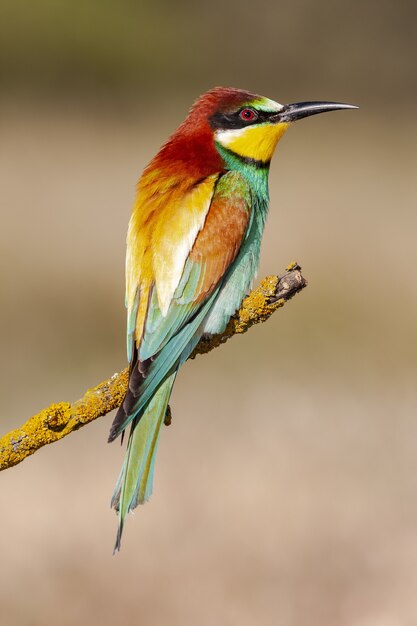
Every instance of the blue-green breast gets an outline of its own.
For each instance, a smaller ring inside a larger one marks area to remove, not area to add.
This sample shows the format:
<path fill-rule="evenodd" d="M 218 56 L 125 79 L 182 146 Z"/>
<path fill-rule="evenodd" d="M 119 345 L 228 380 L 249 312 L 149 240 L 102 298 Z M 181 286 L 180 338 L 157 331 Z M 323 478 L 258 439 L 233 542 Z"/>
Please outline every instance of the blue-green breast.
<path fill-rule="evenodd" d="M 237 256 L 225 276 L 223 285 L 207 318 L 204 327 L 204 333 L 214 334 L 223 332 L 230 318 L 240 306 L 243 299 L 250 289 L 256 276 L 259 262 L 261 242 L 269 204 L 268 178 L 269 170 L 269 163 L 262 167 L 244 162 L 236 155 L 225 151 L 222 155 L 228 169 L 237 171 L 245 179 L 247 186 L 247 192 L 251 199 L 251 215 L 244 239 Z"/>

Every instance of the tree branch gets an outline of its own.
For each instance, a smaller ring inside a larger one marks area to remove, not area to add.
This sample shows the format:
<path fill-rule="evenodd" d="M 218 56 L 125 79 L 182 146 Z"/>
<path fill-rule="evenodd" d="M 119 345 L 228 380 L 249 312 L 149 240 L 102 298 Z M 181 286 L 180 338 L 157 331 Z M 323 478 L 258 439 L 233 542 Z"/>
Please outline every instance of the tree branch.
<path fill-rule="evenodd" d="M 0 470 L 6 469 L 19 463 L 45 445 L 59 440 L 88 423 L 108 413 L 120 405 L 126 392 L 128 380 L 128 367 L 119 373 L 115 373 L 111 378 L 88 390 L 82 398 L 73 403 L 63 402 L 51 405 L 32 417 L 23 425 L 0 438 Z M 234 335 L 244 333 L 253 325 L 267 320 L 273 313 L 307 285 L 298 265 L 294 262 L 287 269 L 285 274 L 280 277 L 270 276 L 263 279 L 259 287 L 245 298 L 238 313 L 231 318 L 224 333 L 202 338 L 190 358 L 194 358 L 199 354 L 205 354 L 225 342 Z M 171 416 L 169 410 L 165 422 L 170 423 Z"/>

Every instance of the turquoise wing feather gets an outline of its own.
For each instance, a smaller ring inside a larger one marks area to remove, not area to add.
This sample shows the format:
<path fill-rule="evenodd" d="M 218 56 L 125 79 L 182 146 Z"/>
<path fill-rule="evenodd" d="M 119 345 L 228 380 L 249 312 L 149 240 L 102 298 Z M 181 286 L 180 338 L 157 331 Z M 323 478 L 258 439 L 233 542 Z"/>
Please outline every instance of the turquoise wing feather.
<path fill-rule="evenodd" d="M 222 286 L 227 282 L 227 278 L 252 223 L 251 196 L 249 185 L 245 178 L 233 170 L 219 178 L 214 190 L 213 197 L 203 229 L 196 238 L 165 317 L 161 312 L 155 289 L 150 298 L 143 334 L 137 352 L 133 347 L 128 394 L 112 425 L 109 440 L 115 439 L 143 410 L 160 383 L 182 362 L 187 359 L 205 330 L 203 322 L 208 315 Z M 243 284 L 239 302 L 234 303 L 234 313 L 246 291 Z M 130 315 L 128 324 L 130 329 L 135 327 Z M 188 354 L 182 354 L 186 347 Z"/>
<path fill-rule="evenodd" d="M 131 314 L 128 324 L 132 357 L 131 361 L 128 393 L 112 425 L 110 440 L 115 438 L 131 423 L 125 461 L 113 496 L 112 505 L 119 511 L 119 528 L 115 549 L 119 549 L 125 516 L 131 510 L 148 499 L 152 491 L 155 457 L 160 433 L 171 391 L 178 369 L 191 353 L 206 329 L 211 312 L 216 310 L 216 301 L 224 291 L 228 278 L 234 274 L 236 265 L 247 262 L 248 254 L 242 255 L 242 251 L 249 249 L 246 243 L 253 227 L 249 185 L 245 179 L 236 172 L 229 172 L 220 178 L 216 186 L 204 226 L 198 235 L 185 263 L 181 278 L 176 288 L 167 312 L 163 316 L 155 291 L 151 293 L 142 337 L 138 346 L 134 340 L 134 321 Z M 233 305 L 236 310 L 245 294 L 247 278 L 235 290 L 240 296 L 227 304 L 226 311 Z"/>

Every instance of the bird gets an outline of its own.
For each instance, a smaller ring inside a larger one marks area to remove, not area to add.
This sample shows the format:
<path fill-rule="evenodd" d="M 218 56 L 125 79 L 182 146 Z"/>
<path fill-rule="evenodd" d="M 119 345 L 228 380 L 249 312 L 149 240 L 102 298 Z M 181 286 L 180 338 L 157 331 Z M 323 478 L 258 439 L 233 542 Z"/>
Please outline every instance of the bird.
<path fill-rule="evenodd" d="M 119 515 L 115 551 L 120 550 L 126 515 L 138 505 L 145 503 L 152 494 L 156 452 L 171 392 L 179 369 L 192 353 L 202 336 L 221 333 L 251 287 L 257 271 L 262 237 L 269 204 L 268 179 L 271 160 L 278 142 L 292 123 L 303 118 L 329 111 L 358 108 L 353 105 L 327 101 L 301 102 L 283 105 L 270 99 L 245 90 L 227 87 L 215 87 L 198 98 L 192 106 L 185 120 L 171 136 L 144 170 L 139 180 L 127 236 L 126 267 L 127 348 L 129 367 L 128 390 L 110 428 L 109 443 L 129 429 L 125 459 L 110 503 Z"/>

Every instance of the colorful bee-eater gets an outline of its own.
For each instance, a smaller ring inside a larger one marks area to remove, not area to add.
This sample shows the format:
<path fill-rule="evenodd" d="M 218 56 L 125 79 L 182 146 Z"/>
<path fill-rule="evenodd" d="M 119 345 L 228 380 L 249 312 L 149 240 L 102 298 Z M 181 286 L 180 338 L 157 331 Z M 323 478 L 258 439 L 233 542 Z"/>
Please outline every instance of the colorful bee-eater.
<path fill-rule="evenodd" d="M 111 427 L 109 442 L 113 440 L 130 425 L 126 456 L 111 503 L 118 512 L 119 523 L 115 550 L 119 549 L 125 518 L 128 512 L 149 499 L 152 489 L 156 450 L 170 395 L 179 368 L 187 359 L 203 334 L 221 333 L 249 290 L 257 270 L 262 236 L 268 209 L 268 176 L 271 159 L 278 142 L 292 122 L 308 116 L 332 110 L 356 108 L 350 105 L 330 102 L 306 102 L 284 105 L 243 90 L 219 87 L 207 92 L 196 101 L 185 120 L 148 165 L 138 183 L 136 200 L 127 235 L 126 277 L 127 349 L 130 366 L 128 391 Z"/>

